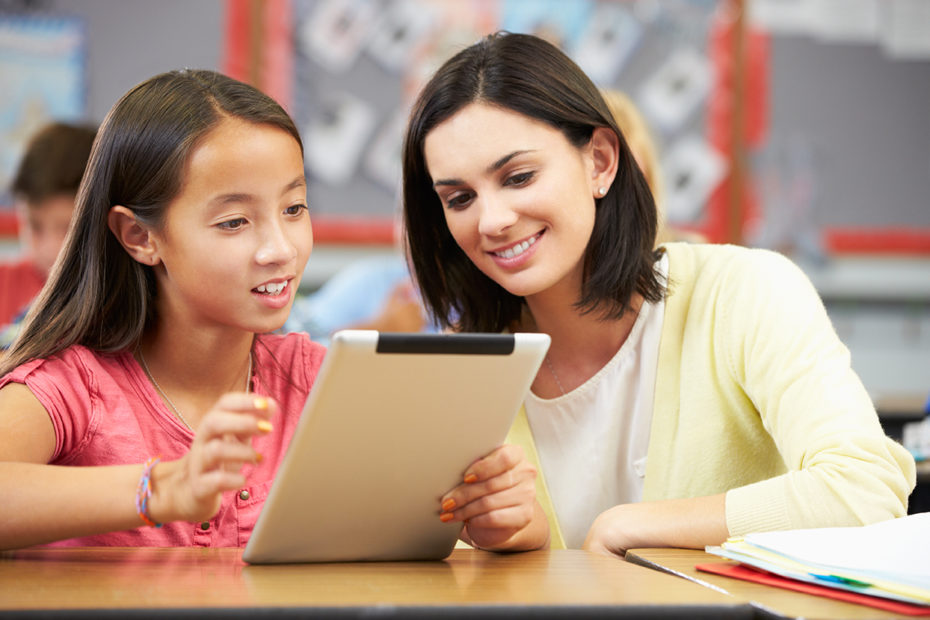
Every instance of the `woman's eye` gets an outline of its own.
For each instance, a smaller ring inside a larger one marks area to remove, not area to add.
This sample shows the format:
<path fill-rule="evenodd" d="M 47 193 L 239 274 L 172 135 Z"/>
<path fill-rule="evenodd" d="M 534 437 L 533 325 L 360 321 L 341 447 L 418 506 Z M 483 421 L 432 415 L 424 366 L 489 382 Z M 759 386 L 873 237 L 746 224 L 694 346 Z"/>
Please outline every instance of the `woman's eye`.
<path fill-rule="evenodd" d="M 447 209 L 460 209 L 465 207 L 472 200 L 472 195 L 467 193 L 462 193 L 451 197 L 446 200 Z"/>
<path fill-rule="evenodd" d="M 246 222 L 245 218 L 236 218 L 222 222 L 217 225 L 220 228 L 224 230 L 237 230 L 243 226 L 244 226 Z"/>
<path fill-rule="evenodd" d="M 522 173 L 514 174 L 506 179 L 505 185 L 514 185 L 518 186 L 523 185 L 527 183 L 533 178 L 534 174 L 533 172 L 524 172 Z"/>
<path fill-rule="evenodd" d="M 303 210 L 308 210 L 308 206 L 301 204 L 296 205 L 291 205 L 285 209 L 285 214 L 293 216 L 300 215 Z"/>

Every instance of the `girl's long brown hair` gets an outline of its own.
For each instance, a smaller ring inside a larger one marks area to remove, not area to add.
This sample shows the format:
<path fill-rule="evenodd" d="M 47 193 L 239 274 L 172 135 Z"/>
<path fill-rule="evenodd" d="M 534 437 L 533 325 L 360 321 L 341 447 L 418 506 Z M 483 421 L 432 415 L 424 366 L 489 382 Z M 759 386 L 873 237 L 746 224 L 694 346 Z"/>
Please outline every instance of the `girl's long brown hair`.
<path fill-rule="evenodd" d="M 273 126 L 288 132 L 301 145 L 299 134 L 291 118 L 276 102 L 253 87 L 210 70 L 182 70 L 160 74 L 134 87 L 115 104 L 100 127 L 78 195 L 71 228 L 49 279 L 28 314 L 22 331 L 0 362 L 0 377 L 28 360 L 49 357 L 76 343 L 101 352 L 121 351 L 134 346 L 153 317 L 156 289 L 152 268 L 141 264 L 129 256 L 109 229 L 107 221 L 110 208 L 116 204 L 129 208 L 140 222 L 157 229 L 162 223 L 166 208 L 180 192 L 186 163 L 194 146 L 226 116 Z"/>

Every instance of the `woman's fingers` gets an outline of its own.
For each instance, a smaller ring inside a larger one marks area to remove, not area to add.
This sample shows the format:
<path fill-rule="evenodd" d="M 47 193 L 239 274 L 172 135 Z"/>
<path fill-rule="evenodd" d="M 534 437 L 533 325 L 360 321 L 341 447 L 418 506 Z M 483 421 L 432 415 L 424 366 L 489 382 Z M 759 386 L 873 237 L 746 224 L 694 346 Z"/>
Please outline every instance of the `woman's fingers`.
<path fill-rule="evenodd" d="M 472 520 L 481 515 L 500 510 L 523 505 L 532 507 L 535 496 L 535 476 L 527 476 L 514 482 L 514 472 L 507 472 L 486 482 L 461 485 L 445 498 L 441 505 L 442 513 L 439 517 L 445 521 L 455 520 L 460 521 Z"/>
<path fill-rule="evenodd" d="M 505 445 L 472 464 L 465 472 L 464 482 L 442 497 L 440 501 L 440 519 L 444 521 L 471 521 L 480 516 L 514 508 L 518 512 L 529 510 L 530 514 L 534 505 L 536 470 L 526 461 L 522 449 L 517 446 Z M 492 524 L 495 519 L 493 515 L 481 521 Z M 512 512 L 502 515 L 501 523 L 505 523 Z"/>
<path fill-rule="evenodd" d="M 526 463 L 524 452 L 520 446 L 506 444 L 499 447 L 484 457 L 476 461 L 468 467 L 463 478 L 466 483 L 472 483 L 493 478 L 505 472 L 515 468 L 522 463 Z"/>

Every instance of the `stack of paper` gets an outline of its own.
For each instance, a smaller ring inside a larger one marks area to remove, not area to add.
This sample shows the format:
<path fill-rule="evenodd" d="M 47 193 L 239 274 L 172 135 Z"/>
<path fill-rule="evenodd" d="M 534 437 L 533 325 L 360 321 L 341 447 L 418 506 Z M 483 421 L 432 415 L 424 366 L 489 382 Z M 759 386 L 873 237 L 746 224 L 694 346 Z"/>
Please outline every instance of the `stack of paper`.
<path fill-rule="evenodd" d="M 750 534 L 741 538 L 732 538 L 719 547 L 706 547 L 707 552 L 785 577 L 822 586 L 920 605 L 930 605 L 930 513 L 921 513 L 861 527 L 824 528 Z"/>

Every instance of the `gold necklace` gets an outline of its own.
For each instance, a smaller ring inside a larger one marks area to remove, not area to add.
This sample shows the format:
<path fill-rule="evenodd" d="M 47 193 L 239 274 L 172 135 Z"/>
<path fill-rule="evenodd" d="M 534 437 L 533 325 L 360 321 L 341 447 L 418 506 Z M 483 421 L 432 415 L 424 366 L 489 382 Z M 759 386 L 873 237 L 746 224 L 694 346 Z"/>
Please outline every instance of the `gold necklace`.
<path fill-rule="evenodd" d="M 168 396 L 166 392 L 162 389 L 150 371 L 140 347 L 138 351 L 141 364 L 148 378 L 164 400 L 170 407 L 185 426 L 192 431 L 194 430 L 190 423 L 184 417 Z M 251 390 L 251 379 L 253 364 L 252 355 L 250 350 L 245 390 L 248 394 Z"/>
<path fill-rule="evenodd" d="M 550 372 L 555 380 L 558 387 L 563 397 L 566 393 L 563 387 L 557 374 L 554 370 L 552 365 L 548 353 L 545 357 L 545 361 L 548 368 Z"/>

